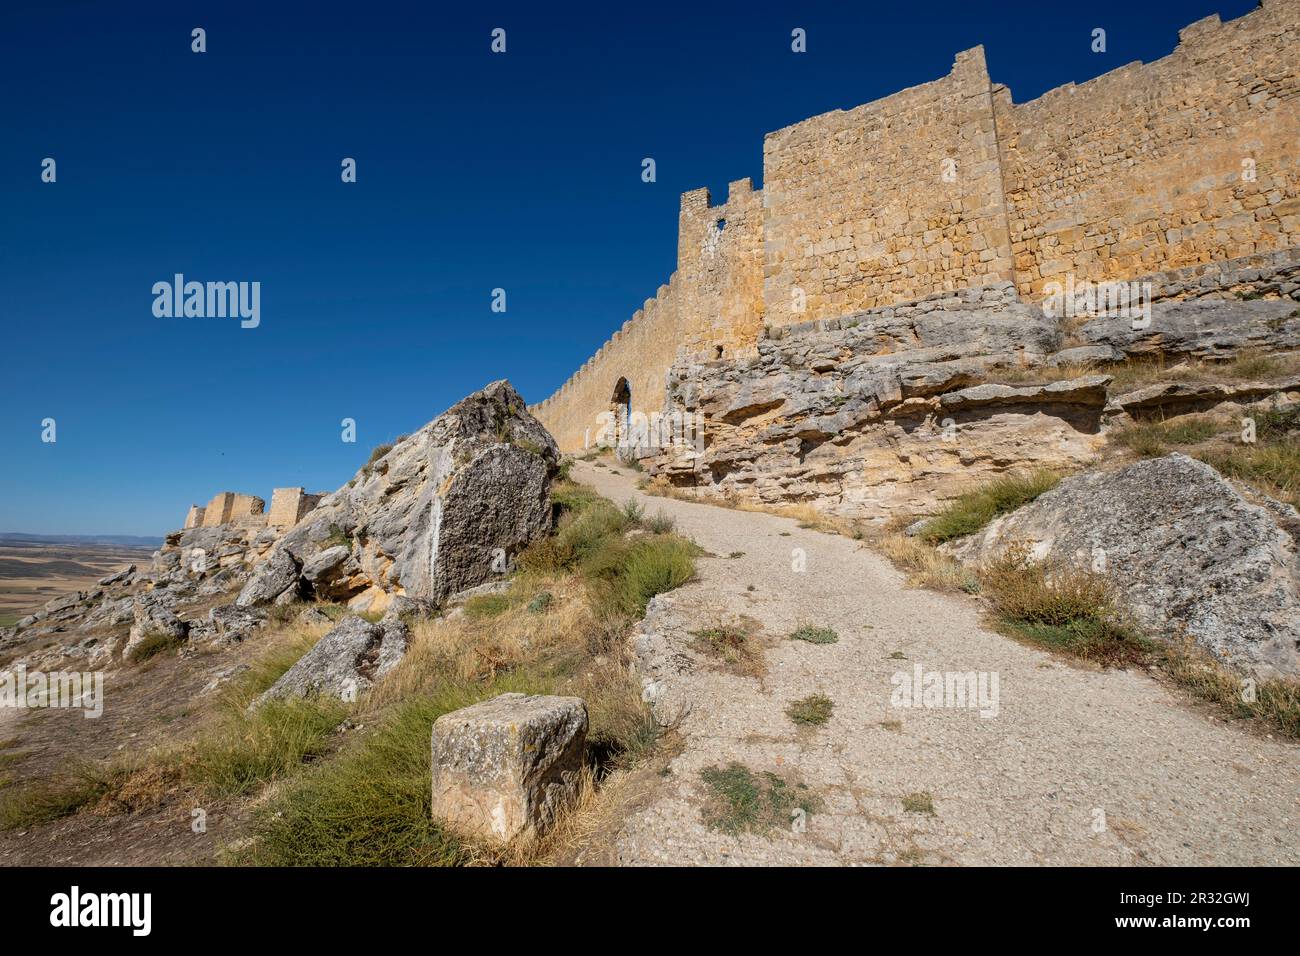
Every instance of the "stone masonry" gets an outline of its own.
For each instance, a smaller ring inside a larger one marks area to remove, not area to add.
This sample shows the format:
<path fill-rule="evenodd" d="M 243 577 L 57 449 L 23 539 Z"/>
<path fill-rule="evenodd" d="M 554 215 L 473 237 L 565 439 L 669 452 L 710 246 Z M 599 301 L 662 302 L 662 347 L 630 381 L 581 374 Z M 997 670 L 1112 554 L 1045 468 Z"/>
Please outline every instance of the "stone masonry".
<path fill-rule="evenodd" d="M 835 318 L 968 288 L 1010 283 L 1026 301 L 1038 300 L 1052 280 L 1118 281 L 1286 251 L 1300 245 L 1300 0 L 1263 0 L 1259 8 L 1231 22 L 1212 15 L 1181 29 L 1174 52 L 1150 64 L 1130 63 L 1085 83 L 1064 85 L 1026 103 L 1014 103 L 1009 88 L 990 79 L 981 46 L 957 54 L 949 75 L 850 110 L 831 111 L 765 136 L 762 191 L 745 178 L 732 183 L 726 203 L 714 204 L 705 189 L 681 196 L 677 269 L 666 284 L 553 395 L 530 409 L 567 451 L 597 443 L 601 414 L 624 402 L 645 413 L 662 409 L 666 375 L 674 362 L 693 357 L 728 360 L 752 354 L 764 329 Z"/>
<path fill-rule="evenodd" d="M 206 506 L 191 505 L 184 522 L 183 529 L 224 527 L 230 525 L 253 529 L 270 526 L 282 530 L 291 528 L 315 508 L 324 495 L 323 493 L 307 494 L 302 487 L 274 489 L 269 514 L 264 500 L 257 496 L 224 491 L 215 495 Z"/>

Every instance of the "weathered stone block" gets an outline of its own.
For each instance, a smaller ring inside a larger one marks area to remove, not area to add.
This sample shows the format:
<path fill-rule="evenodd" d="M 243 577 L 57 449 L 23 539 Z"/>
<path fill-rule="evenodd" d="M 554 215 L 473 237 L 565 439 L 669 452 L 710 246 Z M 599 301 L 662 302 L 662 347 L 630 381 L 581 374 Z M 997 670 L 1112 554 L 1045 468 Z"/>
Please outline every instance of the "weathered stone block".
<path fill-rule="evenodd" d="M 582 698 L 508 694 L 442 716 L 434 724 L 432 736 L 433 774 L 433 814 L 466 831 L 505 840 L 527 830 L 542 832 L 553 823 L 557 812 L 577 795 L 589 721 Z"/>

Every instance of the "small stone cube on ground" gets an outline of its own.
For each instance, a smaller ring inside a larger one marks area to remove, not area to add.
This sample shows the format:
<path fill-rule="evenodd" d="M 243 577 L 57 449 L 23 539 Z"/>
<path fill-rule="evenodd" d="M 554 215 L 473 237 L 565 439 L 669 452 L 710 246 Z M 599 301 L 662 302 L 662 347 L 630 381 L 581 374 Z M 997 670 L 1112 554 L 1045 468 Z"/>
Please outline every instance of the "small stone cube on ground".
<path fill-rule="evenodd" d="M 507 840 L 527 830 L 542 833 L 554 822 L 557 811 L 577 796 L 585 752 L 588 718 L 585 702 L 580 698 L 509 693 L 444 715 L 434 722 L 432 737 L 433 771 L 433 815 L 468 833 Z"/>

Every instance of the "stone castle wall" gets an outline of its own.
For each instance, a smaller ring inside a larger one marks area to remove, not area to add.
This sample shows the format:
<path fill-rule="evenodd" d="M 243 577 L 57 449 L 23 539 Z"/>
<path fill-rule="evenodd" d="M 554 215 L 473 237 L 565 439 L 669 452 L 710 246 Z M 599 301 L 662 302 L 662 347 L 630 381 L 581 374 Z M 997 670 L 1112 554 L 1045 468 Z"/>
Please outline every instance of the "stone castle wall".
<path fill-rule="evenodd" d="M 206 506 L 190 505 L 182 530 L 231 526 L 254 529 L 270 526 L 283 530 L 293 526 L 318 505 L 324 494 L 310 494 L 299 488 L 274 488 L 270 512 L 266 510 L 265 501 L 257 496 L 226 492 L 217 493 Z"/>
<path fill-rule="evenodd" d="M 1011 249 L 1002 192 L 989 80 L 982 48 L 960 53 L 949 76 L 851 110 L 824 114 L 766 136 L 764 144 L 764 189 L 766 200 L 764 297 L 770 325 L 834 317 L 934 293 L 1011 278 Z"/>
<path fill-rule="evenodd" d="M 1133 63 L 1085 83 L 1057 88 L 1028 103 L 1014 105 L 1006 87 L 999 87 L 994 98 L 1018 287 L 1022 294 L 1038 297 L 1045 282 L 1069 272 L 1092 281 L 1126 279 L 1161 270 L 1236 258 L 1300 244 L 1300 6 L 1296 0 L 1272 0 L 1251 14 L 1224 24 L 1214 15 L 1182 30 L 1174 53 L 1150 64 Z"/>
<path fill-rule="evenodd" d="M 670 282 L 556 393 L 531 409 L 566 451 L 593 445 L 622 378 L 628 380 L 634 410 L 650 413 L 663 409 L 665 376 L 680 354 L 726 359 L 753 350 L 764 327 L 830 319 L 944 292 L 1011 281 L 1023 297 L 1039 298 L 1046 283 L 1072 273 L 1076 280 L 1110 281 L 1300 247 L 1300 0 L 1264 0 L 1260 8 L 1232 22 L 1209 17 L 1180 31 L 1177 49 L 1152 64 L 1132 63 L 1083 84 L 1068 84 L 1022 105 L 988 75 L 982 47 L 958 53 L 950 75 L 854 109 L 832 111 L 767 135 L 764 144 L 764 189 L 754 191 L 747 179 L 733 183 L 726 204 L 711 205 L 706 189 L 682 196 L 677 268 Z"/>
<path fill-rule="evenodd" d="M 275 488 L 273 492 L 267 524 L 277 528 L 290 528 L 297 524 L 304 516 L 316 507 L 323 495 L 306 493 L 303 487 Z"/>

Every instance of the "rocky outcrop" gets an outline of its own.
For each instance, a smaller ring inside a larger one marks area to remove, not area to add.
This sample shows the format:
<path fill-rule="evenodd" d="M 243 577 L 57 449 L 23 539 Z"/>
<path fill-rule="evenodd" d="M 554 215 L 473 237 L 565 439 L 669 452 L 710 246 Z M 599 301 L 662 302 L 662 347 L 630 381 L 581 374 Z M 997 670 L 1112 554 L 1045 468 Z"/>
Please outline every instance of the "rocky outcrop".
<path fill-rule="evenodd" d="M 444 715 L 434 722 L 432 737 L 432 815 L 470 833 L 506 840 L 526 831 L 542 832 L 552 824 L 559 810 L 577 796 L 584 757 L 588 718 L 584 700 L 572 697 L 537 696 L 509 693 Z"/>
<path fill-rule="evenodd" d="M 1271 382 L 1205 383 L 1168 382 L 1157 383 L 1120 394 L 1109 399 L 1106 409 L 1108 415 L 1123 413 L 1138 417 L 1158 409 L 1162 414 L 1180 414 L 1213 408 L 1226 403 L 1244 404 L 1300 391 L 1300 376 L 1289 376 L 1279 381 Z"/>
<path fill-rule="evenodd" d="M 1300 349 L 1300 306 L 1288 299 L 1260 300 L 1206 299 L 1154 303 L 1149 325 L 1127 316 L 1098 318 L 1083 325 L 1079 334 L 1092 345 L 1107 346 L 1134 357 L 1182 357 L 1212 360 L 1230 358 L 1244 351 L 1288 351 Z"/>
<path fill-rule="evenodd" d="M 1077 467 L 1091 461 L 1100 442 L 1100 419 L 1109 379 L 1101 375 L 1027 388 L 988 382 L 1001 372 L 1039 365 L 1060 348 L 1061 332 L 1040 308 L 1020 302 L 1009 284 L 931 298 L 915 304 L 779 330 L 759 342 L 756 358 L 677 364 L 669 375 L 666 412 L 703 418 L 703 445 L 670 447 L 644 461 L 650 473 L 703 495 L 774 505 L 807 503 L 828 513 L 881 522 L 899 512 L 931 513 L 970 485 L 1031 461 L 1041 466 Z"/>
<path fill-rule="evenodd" d="M 451 594 L 483 582 L 552 525 L 550 486 L 558 467 L 558 452 L 550 434 L 528 413 L 524 402 L 507 381 L 498 381 L 467 397 L 414 434 L 401 439 L 364 466 L 346 486 L 326 497 L 306 519 L 280 539 L 239 595 L 238 604 L 248 606 L 303 597 L 350 601 L 357 608 L 382 609 L 396 593 L 438 603 Z"/>
<path fill-rule="evenodd" d="M 230 604 L 211 608 L 204 619 L 190 623 L 188 639 L 192 643 L 227 646 L 241 642 L 249 637 L 266 623 L 266 615 L 259 610 Z"/>
<path fill-rule="evenodd" d="M 390 614 L 377 624 L 355 616 L 346 617 L 324 636 L 271 687 L 258 698 L 256 706 L 271 700 L 295 697 L 328 696 L 353 701 L 400 662 L 409 646 L 410 634 L 406 625 L 396 614 Z"/>
<path fill-rule="evenodd" d="M 189 625 L 180 619 L 155 592 L 144 592 L 134 597 L 133 621 L 123 653 L 128 657 L 147 637 L 160 636 L 182 641 L 188 636 Z"/>
<path fill-rule="evenodd" d="M 1250 503 L 1210 466 L 1178 453 L 1111 472 L 1091 471 L 1071 477 L 1027 506 L 993 521 L 979 533 L 944 547 L 966 563 L 978 564 L 1004 552 L 1013 543 L 1024 546 L 1035 559 L 1056 561 L 1084 568 L 1101 567 L 1137 620 L 1151 633 L 1169 638 L 1186 634 L 1223 661 L 1263 676 L 1294 675 L 1300 662 L 1300 558 L 1297 554 L 1300 517 L 1292 507 L 1273 501 Z"/>

